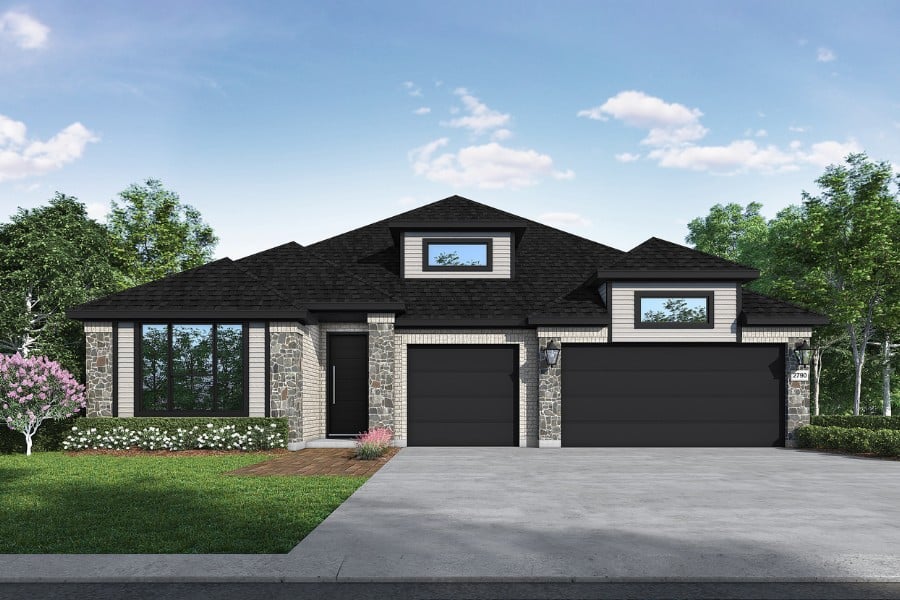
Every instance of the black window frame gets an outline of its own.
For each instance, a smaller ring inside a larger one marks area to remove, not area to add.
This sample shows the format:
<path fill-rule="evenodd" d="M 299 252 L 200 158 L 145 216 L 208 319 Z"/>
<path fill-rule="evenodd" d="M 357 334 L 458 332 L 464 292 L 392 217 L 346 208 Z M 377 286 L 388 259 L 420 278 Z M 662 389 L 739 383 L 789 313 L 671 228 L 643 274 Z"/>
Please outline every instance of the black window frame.
<path fill-rule="evenodd" d="M 715 325 L 714 315 L 715 291 L 675 290 L 669 291 L 634 291 L 634 328 L 639 329 L 713 329 Z M 706 298 L 707 321 L 699 323 L 652 322 L 642 322 L 641 300 L 645 298 Z"/>
<path fill-rule="evenodd" d="M 223 321 L 215 320 L 181 319 L 183 320 L 145 321 L 135 323 L 135 369 L 135 404 L 134 417 L 249 417 L 249 322 L 228 320 Z M 212 343 L 212 370 L 213 380 L 211 391 L 213 406 L 215 406 L 217 390 L 216 345 L 216 325 L 240 325 L 242 337 L 242 355 L 243 383 L 241 409 L 236 411 L 173 410 L 174 394 L 172 343 L 172 328 L 176 325 L 212 325 L 213 338 Z M 163 325 L 167 327 L 167 382 L 168 392 L 167 411 L 144 410 L 143 397 L 143 337 L 142 332 L 145 325 Z"/>
<path fill-rule="evenodd" d="M 422 238 L 422 270 L 428 272 L 493 272 L 493 238 L 426 238 Z M 464 245 L 471 245 L 486 246 L 487 265 L 451 265 L 445 266 L 429 264 L 429 249 L 431 245 L 447 245 L 445 244 Z"/>

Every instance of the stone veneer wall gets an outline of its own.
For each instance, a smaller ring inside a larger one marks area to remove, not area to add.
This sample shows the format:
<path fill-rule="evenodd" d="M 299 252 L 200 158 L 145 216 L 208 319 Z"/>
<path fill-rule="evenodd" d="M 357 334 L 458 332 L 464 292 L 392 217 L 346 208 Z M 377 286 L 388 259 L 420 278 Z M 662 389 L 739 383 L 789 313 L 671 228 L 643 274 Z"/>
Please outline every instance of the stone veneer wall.
<path fill-rule="evenodd" d="M 367 315 L 368 337 L 369 404 L 369 429 L 384 427 L 395 430 L 394 408 L 395 350 L 394 313 L 371 313 Z"/>
<path fill-rule="evenodd" d="M 270 322 L 270 417 L 287 417 L 289 426 L 289 444 L 296 444 L 303 441 L 302 402 L 302 340 L 299 322 Z"/>
<path fill-rule="evenodd" d="M 812 329 L 808 327 L 744 327 L 742 333 L 742 342 L 747 343 L 785 343 L 786 412 L 785 445 L 791 447 L 795 445 L 795 435 L 796 429 L 810 423 L 810 381 L 790 381 L 790 374 L 798 369 L 799 364 L 793 354 L 796 342 L 803 340 L 809 341 L 812 336 Z"/>
<path fill-rule="evenodd" d="M 395 382 L 394 396 L 395 406 L 394 420 L 396 429 L 395 438 L 404 443 L 407 437 L 407 392 L 406 388 L 407 346 L 411 344 L 519 344 L 519 432 L 520 446 L 538 446 L 538 420 L 537 415 L 538 393 L 538 362 L 537 339 L 534 329 L 403 329 L 395 331 L 395 354 L 394 371 L 397 375 Z"/>
<path fill-rule="evenodd" d="M 565 354 L 565 345 L 573 343 L 606 343 L 608 339 L 608 329 L 604 327 L 589 328 L 581 327 L 538 327 L 537 332 L 540 365 L 538 377 L 538 409 L 539 413 L 538 436 L 538 447 L 561 447 L 561 369 Z M 557 341 L 562 349 L 556 367 L 551 367 L 545 363 L 542 351 L 553 338 Z"/>
<path fill-rule="evenodd" d="M 87 387 L 86 392 L 87 408 L 86 417 L 112 417 L 113 393 L 113 328 L 111 322 L 86 322 L 84 326 L 86 345 L 86 374 Z"/>

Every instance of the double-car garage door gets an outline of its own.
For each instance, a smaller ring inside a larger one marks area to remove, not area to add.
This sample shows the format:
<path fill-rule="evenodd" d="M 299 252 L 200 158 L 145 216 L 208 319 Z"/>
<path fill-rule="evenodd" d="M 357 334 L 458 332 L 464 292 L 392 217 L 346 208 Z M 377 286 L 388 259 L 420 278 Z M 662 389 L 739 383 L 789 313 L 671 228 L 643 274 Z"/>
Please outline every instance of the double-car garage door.
<path fill-rule="evenodd" d="M 562 395 L 562 446 L 768 446 L 784 444 L 784 346 L 687 344 L 565 344 L 561 357 Z M 509 345 L 409 346 L 407 354 L 408 445 L 513 446 L 519 445 L 519 346 Z"/>

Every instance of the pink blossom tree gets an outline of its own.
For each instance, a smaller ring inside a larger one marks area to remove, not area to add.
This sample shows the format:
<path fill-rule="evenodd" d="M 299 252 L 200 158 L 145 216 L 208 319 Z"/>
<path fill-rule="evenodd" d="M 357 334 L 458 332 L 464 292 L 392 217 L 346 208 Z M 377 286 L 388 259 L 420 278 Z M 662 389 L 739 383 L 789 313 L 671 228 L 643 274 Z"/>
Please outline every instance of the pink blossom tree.
<path fill-rule="evenodd" d="M 26 454 L 31 456 L 32 438 L 42 423 L 48 419 L 58 419 L 73 416 L 86 406 L 84 386 L 78 383 L 71 374 L 57 363 L 43 356 L 25 358 L 20 354 L 0 355 L 0 421 L 4 421 L 9 428 L 23 433 L 26 440 Z"/>

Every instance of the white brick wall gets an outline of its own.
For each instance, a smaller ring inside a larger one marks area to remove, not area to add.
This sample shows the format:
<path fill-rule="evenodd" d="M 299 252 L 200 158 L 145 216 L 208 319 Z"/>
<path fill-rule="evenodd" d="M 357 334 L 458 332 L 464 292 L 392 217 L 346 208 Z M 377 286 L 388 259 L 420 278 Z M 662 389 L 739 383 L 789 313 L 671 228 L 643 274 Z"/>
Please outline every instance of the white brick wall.
<path fill-rule="evenodd" d="M 325 366 L 324 354 L 320 350 L 320 327 L 316 325 L 301 326 L 302 359 L 303 363 L 301 368 L 303 380 L 302 397 L 303 439 L 307 440 L 325 438 L 325 410 L 326 406 L 324 398 L 323 377 Z"/>
<path fill-rule="evenodd" d="M 605 327 L 563 327 L 547 326 L 547 327 L 537 327 L 537 337 L 547 337 L 556 339 L 561 343 L 606 343 L 608 340 L 608 329 Z"/>
<path fill-rule="evenodd" d="M 538 430 L 537 398 L 538 392 L 538 352 L 537 337 L 534 330 L 522 329 L 500 330 L 496 329 L 480 330 L 438 330 L 413 329 L 395 331 L 395 388 L 394 393 L 396 438 L 404 441 L 407 437 L 407 391 L 406 386 L 407 348 L 408 344 L 519 344 L 519 408 L 520 446 L 537 446 Z"/>
<path fill-rule="evenodd" d="M 760 327 L 748 327 L 746 326 L 742 328 L 742 343 L 787 343 L 789 338 L 811 338 L 812 334 L 812 328 L 808 327 L 780 327 L 776 326 Z"/>

